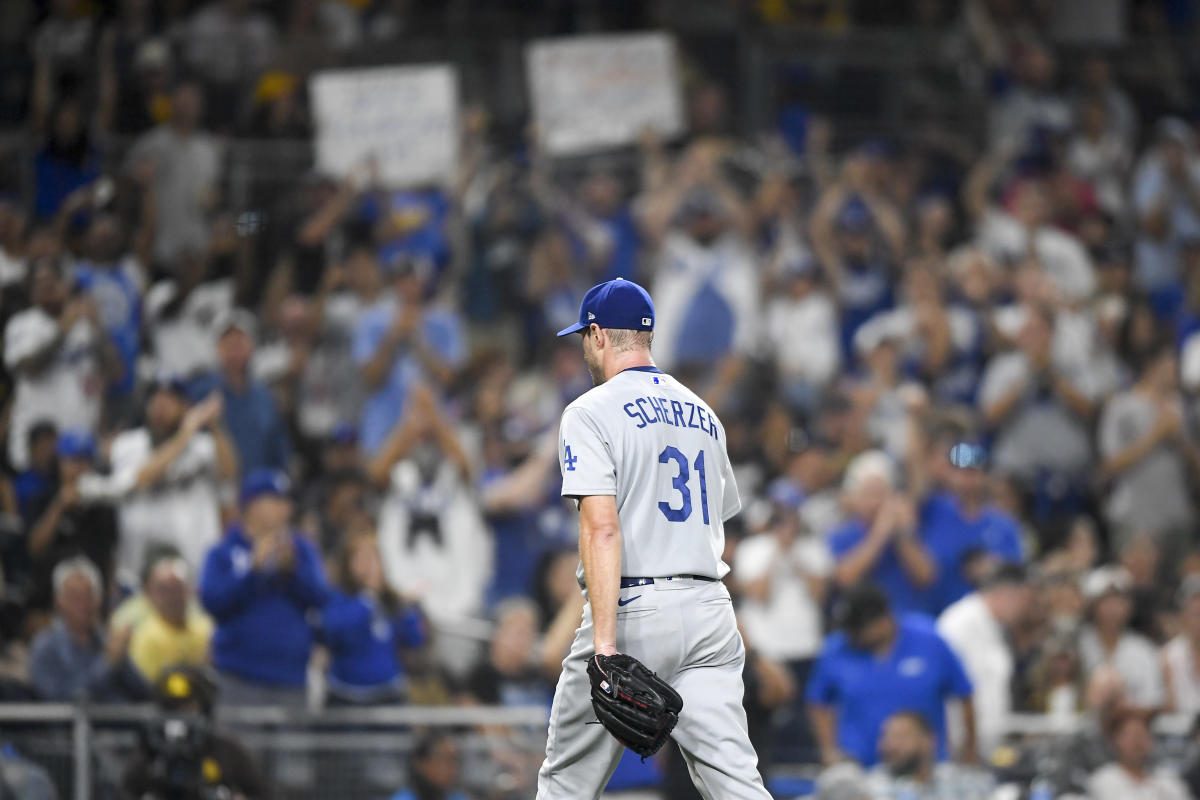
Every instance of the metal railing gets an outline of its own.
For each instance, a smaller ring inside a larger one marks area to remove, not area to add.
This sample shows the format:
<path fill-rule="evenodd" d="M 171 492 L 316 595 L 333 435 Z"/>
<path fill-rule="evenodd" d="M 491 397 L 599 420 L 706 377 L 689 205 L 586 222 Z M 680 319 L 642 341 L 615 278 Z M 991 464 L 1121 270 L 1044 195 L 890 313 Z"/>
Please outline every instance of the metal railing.
<path fill-rule="evenodd" d="M 529 796 L 544 749 L 548 709 L 544 707 L 457 707 L 380 706 L 356 708 L 331 708 L 315 712 L 295 711 L 274 707 L 220 707 L 215 718 L 219 730 L 232 736 L 252 753 L 276 797 L 302 798 L 335 797 L 345 800 L 378 800 L 404 787 L 407 757 L 420 730 L 441 728 L 457 740 L 463 755 L 463 785 L 500 790 L 514 798 Z M 140 730 L 163 714 L 152 706 L 100 706 L 23 703 L 0 705 L 0 740 L 48 772 L 63 800 L 99 800 L 114 796 L 125 766 L 139 753 Z"/>
<path fill-rule="evenodd" d="M 271 707 L 221 707 L 216 715 L 219 729 L 232 735 L 253 754 L 278 797 L 311 798 L 336 796 L 341 800 L 373 800 L 390 795 L 404 784 L 406 760 L 419 730 L 440 729 L 453 734 L 463 753 L 463 785 L 488 791 L 488 796 L 530 797 L 544 748 L 547 719 L 546 707 L 381 706 L 300 711 Z M 124 765 L 138 753 L 139 729 L 162 716 L 153 706 L 95 706 L 58 704 L 18 703 L 0 705 L 0 743 L 11 743 L 25 757 L 48 770 L 63 800 L 102 800 L 112 795 Z M 1031 745 L 1062 740 L 1079 732 L 1086 718 L 1017 714 L 1010 720 L 1009 733 Z M 1178 762 L 1185 752 L 1192 719 L 1186 715 L 1162 715 L 1154 721 L 1166 762 Z M 820 770 L 815 764 L 780 765 L 777 774 L 812 778 Z"/>

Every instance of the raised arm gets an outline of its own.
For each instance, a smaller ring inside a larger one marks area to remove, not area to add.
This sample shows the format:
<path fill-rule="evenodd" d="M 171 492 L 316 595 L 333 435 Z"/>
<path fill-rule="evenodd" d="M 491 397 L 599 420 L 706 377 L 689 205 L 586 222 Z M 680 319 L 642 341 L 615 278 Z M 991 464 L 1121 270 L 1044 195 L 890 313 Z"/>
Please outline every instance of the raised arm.
<path fill-rule="evenodd" d="M 184 451 L 195 434 L 219 416 L 223 407 L 223 403 L 219 395 L 214 394 L 186 412 L 178 431 L 152 453 L 149 459 L 138 471 L 133 489 L 142 489 L 153 485 L 162 479 L 170 466 Z"/>
<path fill-rule="evenodd" d="M 834 183 L 822 193 L 812 216 L 810 231 L 814 252 L 831 284 L 838 286 L 843 278 L 843 265 L 836 243 L 834 231 L 834 219 L 845 202 L 847 194 L 845 187 L 839 183 Z"/>
<path fill-rule="evenodd" d="M 488 513 L 506 513 L 528 508 L 541 501 L 541 496 L 550 468 L 555 463 L 556 449 L 555 442 L 552 436 L 548 436 L 516 469 L 487 486 L 482 492 L 481 498 L 484 511 Z"/>
<path fill-rule="evenodd" d="M 873 569 L 892 539 L 894 527 L 890 506 L 886 505 L 875 517 L 862 541 L 844 554 L 838 561 L 833 573 L 836 584 L 843 589 L 856 585 Z"/>
<path fill-rule="evenodd" d="M 902 568 L 913 583 L 922 588 L 932 585 L 937 576 L 937 569 L 934 561 L 917 534 L 916 517 L 912 502 L 906 497 L 898 496 L 892 500 L 895 505 L 895 524 L 897 529 L 895 534 L 896 552 Z"/>

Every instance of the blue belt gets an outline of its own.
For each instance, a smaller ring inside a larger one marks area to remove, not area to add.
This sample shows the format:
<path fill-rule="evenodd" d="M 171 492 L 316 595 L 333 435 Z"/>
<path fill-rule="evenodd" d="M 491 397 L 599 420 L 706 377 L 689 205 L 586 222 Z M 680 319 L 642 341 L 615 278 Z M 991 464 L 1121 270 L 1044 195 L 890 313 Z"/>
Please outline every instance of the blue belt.
<path fill-rule="evenodd" d="M 625 577 L 621 578 L 620 585 L 621 589 L 654 584 L 657 581 L 669 581 L 679 579 L 704 581 L 705 582 L 715 582 L 717 579 L 707 576 L 691 574 L 682 574 L 678 575 L 658 578 L 646 577 Z"/>

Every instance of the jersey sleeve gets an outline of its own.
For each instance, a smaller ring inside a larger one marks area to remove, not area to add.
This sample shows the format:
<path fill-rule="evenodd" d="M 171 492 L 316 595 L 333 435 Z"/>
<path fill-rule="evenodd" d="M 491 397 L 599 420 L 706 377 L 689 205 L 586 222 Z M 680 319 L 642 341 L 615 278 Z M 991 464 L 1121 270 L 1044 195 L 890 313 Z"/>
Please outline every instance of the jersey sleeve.
<path fill-rule="evenodd" d="M 563 480 L 561 494 L 566 497 L 580 497 L 592 495 L 616 495 L 616 466 L 610 446 L 598 424 L 585 409 L 576 407 L 565 410 L 560 424 L 559 447 L 559 462 Z"/>

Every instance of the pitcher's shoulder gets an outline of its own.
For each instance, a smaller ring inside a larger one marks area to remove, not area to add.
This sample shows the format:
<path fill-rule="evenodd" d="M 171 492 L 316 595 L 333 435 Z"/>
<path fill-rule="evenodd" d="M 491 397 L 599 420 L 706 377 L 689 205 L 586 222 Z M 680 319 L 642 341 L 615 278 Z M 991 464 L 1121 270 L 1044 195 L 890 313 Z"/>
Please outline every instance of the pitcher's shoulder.
<path fill-rule="evenodd" d="M 566 406 L 560 417 L 564 419 L 573 415 L 581 415 L 594 421 L 595 424 L 599 424 L 605 415 L 604 411 L 611 403 L 612 394 L 607 384 L 594 387 L 578 397 Z"/>

